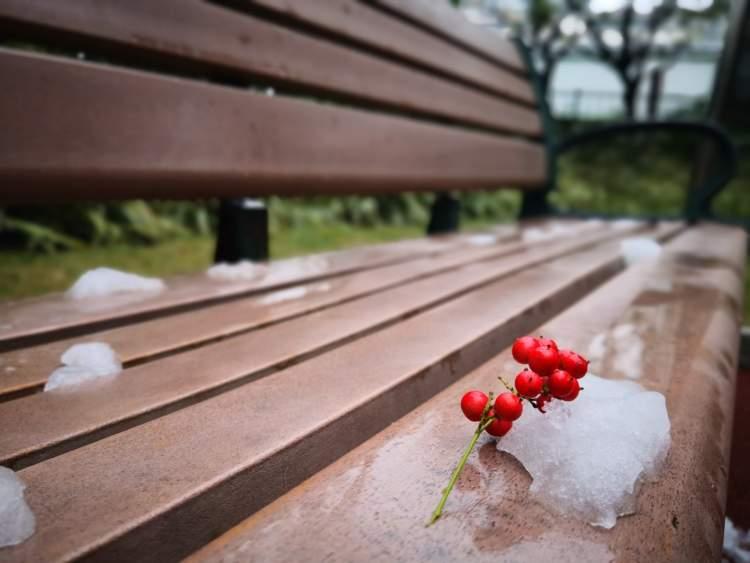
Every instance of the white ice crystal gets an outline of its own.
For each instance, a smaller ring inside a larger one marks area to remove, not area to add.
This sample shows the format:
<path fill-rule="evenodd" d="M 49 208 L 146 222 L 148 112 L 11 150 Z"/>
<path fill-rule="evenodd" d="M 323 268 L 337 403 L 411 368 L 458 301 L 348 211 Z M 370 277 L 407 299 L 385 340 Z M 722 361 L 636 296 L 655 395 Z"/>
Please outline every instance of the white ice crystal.
<path fill-rule="evenodd" d="M 473 246 L 488 246 L 496 244 L 498 239 L 496 235 L 480 233 L 480 234 L 471 235 L 468 239 L 469 244 Z"/>
<path fill-rule="evenodd" d="M 736 527 L 730 519 L 726 517 L 723 540 L 723 556 L 736 563 L 750 563 L 750 532 L 741 530 Z"/>
<path fill-rule="evenodd" d="M 101 267 L 88 271 L 81 275 L 65 295 L 76 300 L 105 297 L 120 293 L 143 292 L 155 293 L 161 291 L 165 288 L 164 282 L 157 278 L 146 277 L 105 267 Z"/>
<path fill-rule="evenodd" d="M 219 263 L 212 266 L 206 272 L 207 276 L 212 279 L 222 281 L 242 281 L 255 279 L 264 274 L 266 270 L 265 266 L 247 260 L 243 260 L 236 263 Z"/>
<path fill-rule="evenodd" d="M 523 417 L 516 422 L 512 431 L 498 442 L 497 449 L 508 452 L 518 459 L 533 478 L 530 491 L 538 501 L 556 512 L 580 518 L 594 525 L 612 529 L 618 517 L 635 512 L 637 494 L 642 480 L 655 478 L 667 454 L 670 444 L 670 425 L 664 396 L 657 392 L 646 391 L 639 384 L 628 381 L 612 381 L 589 374 L 580 381 L 583 389 L 575 402 L 552 401 L 545 415 L 527 406 Z"/>
<path fill-rule="evenodd" d="M 25 485 L 12 470 L 0 466 L 0 547 L 16 545 L 24 541 L 35 532 L 35 517 L 24 499 L 24 493 Z"/>
<path fill-rule="evenodd" d="M 642 261 L 655 259 L 659 257 L 662 251 L 661 245 L 655 241 L 651 239 L 643 237 L 631 237 L 621 241 L 620 245 L 621 251 L 627 265 L 630 266 Z"/>
<path fill-rule="evenodd" d="M 122 365 L 112 348 L 107 344 L 98 342 L 76 344 L 69 348 L 61 357 L 62 366 L 56 369 L 50 376 L 43 391 L 50 391 L 55 389 L 69 387 L 102 377 L 107 377 L 116 375 L 122 371 Z"/>

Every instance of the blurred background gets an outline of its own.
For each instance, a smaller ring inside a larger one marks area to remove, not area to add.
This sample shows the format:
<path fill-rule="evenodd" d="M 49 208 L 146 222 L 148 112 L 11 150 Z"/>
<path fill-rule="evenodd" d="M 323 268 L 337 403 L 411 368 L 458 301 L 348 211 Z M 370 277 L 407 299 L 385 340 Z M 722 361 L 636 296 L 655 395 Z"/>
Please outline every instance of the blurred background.
<path fill-rule="evenodd" d="M 471 22 L 522 43 L 530 54 L 553 119 L 557 138 L 620 120 L 715 119 L 728 127 L 743 156 L 748 144 L 743 122 L 744 112 L 728 111 L 741 106 L 743 65 L 737 62 L 745 19 L 744 6 L 722 0 L 432 0 L 450 4 Z M 212 260 L 217 202 L 131 202 L 0 208 L 0 299 L 18 298 L 66 288 L 83 270 L 103 265 L 160 277 L 206 269 Z M 679 214 L 693 177 L 696 140 L 669 134 L 598 143 L 572 152 L 561 161 L 561 185 L 553 200 L 560 209 L 596 213 Z M 271 250 L 272 258 L 421 235 L 426 225 L 433 196 L 426 194 L 404 194 L 395 196 L 335 198 L 269 198 Z M 516 218 L 520 204 L 519 193 L 499 190 L 461 195 L 463 226 L 470 229 Z M 745 166 L 736 180 L 716 201 L 715 210 L 720 217 L 740 222 L 750 220 L 749 169 Z"/>

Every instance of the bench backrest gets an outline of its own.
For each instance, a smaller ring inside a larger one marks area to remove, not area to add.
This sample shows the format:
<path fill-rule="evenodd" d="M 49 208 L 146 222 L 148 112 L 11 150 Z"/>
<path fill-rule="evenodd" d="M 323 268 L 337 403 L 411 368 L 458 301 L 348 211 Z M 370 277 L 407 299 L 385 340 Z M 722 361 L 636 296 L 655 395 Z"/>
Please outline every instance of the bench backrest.
<path fill-rule="evenodd" d="M 0 32 L 6 40 L 0 52 L 0 202 L 62 201 L 75 199 L 180 198 L 282 194 L 318 194 L 539 187 L 546 182 L 546 158 L 537 101 L 524 64 L 513 45 L 493 32 L 468 23 L 451 7 L 428 0 L 165 0 L 0 0 Z"/>

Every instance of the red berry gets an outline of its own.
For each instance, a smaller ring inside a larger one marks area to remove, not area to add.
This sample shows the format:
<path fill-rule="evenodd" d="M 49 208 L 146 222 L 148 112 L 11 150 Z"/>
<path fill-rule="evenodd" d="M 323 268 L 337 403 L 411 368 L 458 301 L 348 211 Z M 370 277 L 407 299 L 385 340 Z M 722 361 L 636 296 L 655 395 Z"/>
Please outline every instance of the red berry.
<path fill-rule="evenodd" d="M 485 393 L 475 390 L 473 390 L 466 393 L 461 400 L 461 408 L 465 416 L 471 421 L 477 422 L 477 421 L 481 420 L 484 409 L 490 398 Z"/>
<path fill-rule="evenodd" d="M 540 336 L 540 337 L 536 339 L 537 342 L 539 346 L 550 346 L 556 351 L 558 351 L 558 347 L 557 343 L 553 339 L 545 338 Z"/>
<path fill-rule="evenodd" d="M 499 395 L 496 399 L 494 405 L 494 411 L 497 417 L 500 418 L 511 421 L 517 420 L 522 415 L 523 406 L 520 398 L 511 392 L 506 392 Z"/>
<path fill-rule="evenodd" d="M 512 354 L 514 359 L 519 363 L 524 364 L 528 363 L 528 356 L 531 351 L 532 350 L 537 347 L 538 343 L 536 338 L 529 336 L 525 336 L 516 339 L 512 348 Z"/>
<path fill-rule="evenodd" d="M 571 391 L 573 387 L 575 379 L 566 371 L 557 369 L 550 374 L 548 384 L 549 390 L 553 397 L 560 398 L 566 397 Z"/>
<path fill-rule="evenodd" d="M 567 371 L 575 378 L 582 378 L 587 372 L 589 362 L 579 354 L 570 350 L 562 350 L 559 352 L 560 360 L 560 366 L 563 370 Z"/>
<path fill-rule="evenodd" d="M 508 420 L 502 419 L 496 419 L 485 429 L 489 434 L 493 436 L 500 437 L 504 436 L 512 427 L 512 422 Z"/>
<path fill-rule="evenodd" d="M 516 375 L 515 382 L 515 387 L 519 394 L 528 398 L 533 398 L 541 393 L 543 385 L 542 377 L 527 368 Z"/>
<path fill-rule="evenodd" d="M 559 366 L 559 355 L 556 349 L 547 344 L 545 345 L 540 345 L 531 351 L 529 355 L 529 367 L 535 372 L 543 376 L 549 375 L 551 372 Z"/>
<path fill-rule="evenodd" d="M 580 387 L 579 383 L 577 379 L 573 378 L 572 381 L 573 384 L 570 391 L 566 396 L 562 397 L 562 400 L 571 401 L 575 400 L 578 396 L 580 391 Z"/>

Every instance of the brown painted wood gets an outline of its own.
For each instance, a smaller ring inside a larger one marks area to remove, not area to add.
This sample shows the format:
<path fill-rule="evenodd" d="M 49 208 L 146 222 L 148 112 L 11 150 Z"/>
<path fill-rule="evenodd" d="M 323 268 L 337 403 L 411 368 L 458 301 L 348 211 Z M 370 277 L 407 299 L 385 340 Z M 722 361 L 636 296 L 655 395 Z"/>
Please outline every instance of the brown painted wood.
<path fill-rule="evenodd" d="M 241 335 L 127 370 L 123 376 L 79 393 L 43 393 L 0 405 L 0 427 L 9 426 L 21 417 L 25 420 L 22 428 L 0 437 L 0 464 L 16 467 L 24 467 L 151 418 L 225 389 L 264 376 L 284 367 L 373 331 L 398 322 L 468 292 L 560 256 L 569 254 L 602 242 L 629 235 L 632 231 L 603 229 L 568 240 L 546 244 L 522 253 L 493 258 L 488 254 L 479 262 L 390 289 L 252 333 Z M 683 227 L 675 223 L 666 227 L 658 236 L 672 234 Z M 201 321 L 200 317 L 179 320 L 195 324 Z"/>
<path fill-rule="evenodd" d="M 385 54 L 391 58 L 408 61 L 429 69 L 479 86 L 491 92 L 513 98 L 531 105 L 537 104 L 527 78 L 508 73 L 496 64 L 491 63 L 443 40 L 357 0 L 327 0 L 323 2 L 311 2 L 307 0 L 226 0 L 239 7 L 255 6 L 270 10 L 292 21 L 301 22 L 334 36 Z M 498 36 L 497 47 L 508 65 L 521 72 L 525 72 L 519 56 L 514 47 Z M 482 30 L 476 30 L 476 34 L 482 34 Z"/>
<path fill-rule="evenodd" d="M 4 550 L 4 561 L 61 560 L 84 556 L 102 559 L 164 560 L 183 556 L 338 457 L 509 344 L 517 333 L 527 331 L 588 292 L 623 266 L 615 242 L 541 264 L 298 365 L 148 423 L 27 468 L 18 473 L 27 485 L 26 497 L 37 518 L 36 534 L 19 546 Z"/>
<path fill-rule="evenodd" d="M 580 235 L 576 240 L 553 243 L 518 254 L 483 261 L 417 281 L 279 324 L 129 369 L 120 377 L 75 393 L 42 393 L 0 405 L 0 427 L 12 428 L 14 421 L 24 419 L 23 425 L 0 436 L 0 464 L 18 468 L 29 465 L 134 425 L 248 381 L 254 380 L 328 349 L 400 321 L 471 291 L 539 265 L 553 258 L 577 252 L 610 239 L 625 236 L 629 233 L 620 229 Z M 682 226 L 672 225 L 659 232 L 658 237 L 672 234 Z M 199 322 L 198 317 L 186 322 Z"/>
<path fill-rule="evenodd" d="M 639 265 L 612 279 L 537 331 L 583 351 L 597 334 L 622 324 L 635 323 L 640 334 L 647 335 L 641 384 L 666 395 L 671 424 L 672 448 L 658 482 L 643 485 L 636 514 L 620 519 L 613 530 L 602 530 L 573 519 L 554 515 L 528 497 L 529 475 L 510 456 L 498 454 L 491 440 L 483 439 L 451 496 L 442 519 L 432 528 L 423 527 L 456 461 L 471 435 L 458 410 L 458 399 L 467 388 L 497 389 L 497 375 L 515 364 L 507 350 L 199 552 L 188 561 L 283 561 L 303 552 L 308 560 L 361 561 L 549 561 L 716 561 L 720 559 L 737 348 L 745 254 L 745 235 L 737 229 L 700 225 L 667 244 L 668 258 L 657 268 Z M 600 365 L 592 365 L 592 371 L 601 374 L 614 362 L 610 349 Z"/>
<path fill-rule="evenodd" d="M 234 89 L 22 53 L 0 51 L 0 76 L 12 77 L 0 91 L 0 199 L 4 202 L 134 198 L 189 198 L 244 195 L 331 194 L 428 190 L 496 188 L 500 185 L 540 186 L 546 177 L 544 148 L 532 143 L 353 110 L 334 108 L 308 101 L 267 97 Z"/>
<path fill-rule="evenodd" d="M 301 283 L 317 281 L 346 274 L 448 252 L 457 246 L 469 245 L 472 234 L 406 240 L 393 243 L 372 245 L 270 262 L 266 270 L 255 279 L 235 282 L 215 281 L 204 275 L 192 275 L 173 278 L 167 281 L 167 290 L 157 295 L 121 294 L 101 299 L 71 300 L 60 294 L 0 303 L 0 350 L 8 350 L 77 335 L 89 334 L 105 327 L 118 326 L 208 305 L 240 298 Z M 516 232 L 516 226 L 506 226 L 494 231 L 501 239 Z"/>
<path fill-rule="evenodd" d="M 50 373 L 58 366 L 62 353 L 75 343 L 85 341 L 105 342 L 113 348 L 126 366 L 151 360 L 155 357 L 194 347 L 270 325 L 394 287 L 412 281 L 431 276 L 475 262 L 484 261 L 522 252 L 540 245 L 548 245 L 552 239 L 524 241 L 525 235 L 540 228 L 537 223 L 520 229 L 509 228 L 497 233 L 497 244 L 476 247 L 471 245 L 472 237 L 453 237 L 454 244 L 445 243 L 445 252 L 426 255 L 416 255 L 410 260 L 281 290 L 218 304 L 103 331 L 99 331 L 11 351 L 0 355 L 0 400 L 40 390 Z M 609 230 L 602 225 L 570 222 L 568 234 L 556 234 L 555 241 L 583 235 L 593 231 L 605 235 Z M 557 221 L 543 223 L 550 228 L 565 224 Z"/>
<path fill-rule="evenodd" d="M 116 0 L 70 0 L 63 3 L 40 0 L 6 0 L 0 4 L 0 26 L 21 36 L 49 38 L 50 42 L 63 42 L 94 55 L 101 52 L 118 57 L 133 58 L 137 61 L 155 59 L 162 67 L 183 66 L 208 74 L 227 73 L 237 80 L 288 87 L 319 97 L 329 95 L 343 96 L 355 103 L 383 105 L 399 111 L 415 112 L 488 128 L 534 136 L 541 134 L 539 118 L 535 110 L 524 108 L 423 72 L 364 54 L 347 47 L 316 39 L 238 12 L 197 0 L 134 0 L 127 2 Z M 498 38 L 497 43 L 502 47 L 506 44 Z"/>
<path fill-rule="evenodd" d="M 450 7 L 448 2 L 436 2 L 429 0 L 364 0 L 370 3 L 387 9 L 419 25 L 431 30 L 435 33 L 514 70 L 525 73 L 526 71 L 516 49 L 510 42 L 499 34 L 468 22 L 458 10 Z"/>

